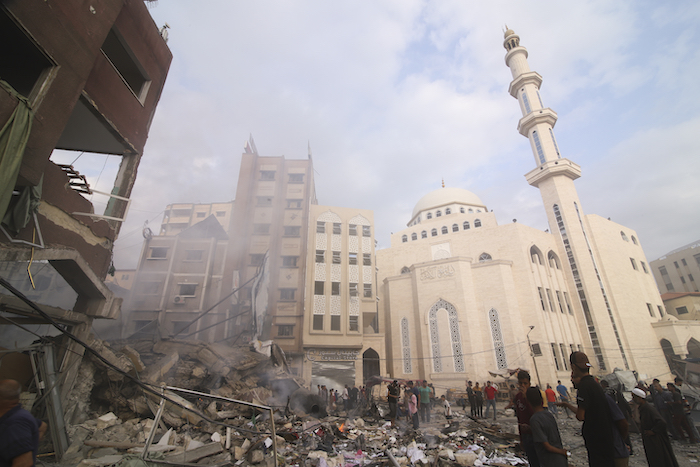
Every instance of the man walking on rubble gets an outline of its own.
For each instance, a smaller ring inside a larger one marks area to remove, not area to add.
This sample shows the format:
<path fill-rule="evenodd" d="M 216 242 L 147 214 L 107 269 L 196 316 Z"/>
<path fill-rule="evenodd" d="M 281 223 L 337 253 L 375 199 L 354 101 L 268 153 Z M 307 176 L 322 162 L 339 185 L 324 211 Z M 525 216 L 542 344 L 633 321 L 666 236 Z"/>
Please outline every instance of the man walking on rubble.
<path fill-rule="evenodd" d="M 42 438 L 47 429 L 46 423 L 33 417 L 28 411 L 22 408 L 19 400 L 21 392 L 21 386 L 17 381 L 8 379 L 0 381 L 0 466 L 31 467 L 35 465 L 39 442 Z"/>
<path fill-rule="evenodd" d="M 476 417 L 476 401 L 474 391 L 472 387 L 472 381 L 467 381 L 467 385 L 466 390 L 468 398 L 468 400 L 470 408 L 470 412 L 472 417 Z"/>
<path fill-rule="evenodd" d="M 389 415 L 391 422 L 391 426 L 394 427 L 396 426 L 397 407 L 398 402 L 400 389 L 399 388 L 398 381 L 394 380 L 388 387 L 388 393 Z"/>
<path fill-rule="evenodd" d="M 589 372 L 592 366 L 589 362 L 587 355 L 577 350 L 570 355 L 570 360 L 572 371 L 572 381 L 578 391 L 577 398 L 577 407 L 565 402 L 560 402 L 556 404 L 565 407 L 576 413 L 576 418 L 583 422 L 582 433 L 587 450 L 590 467 L 615 467 L 615 455 L 612 417 L 606 396 L 601 386 Z"/>
<path fill-rule="evenodd" d="M 430 422 L 430 413 L 431 403 L 430 398 L 432 391 L 427 385 L 427 381 L 423 379 L 422 385 L 419 389 L 419 403 L 421 422 L 428 423 Z"/>
<path fill-rule="evenodd" d="M 489 408 L 492 407 L 493 409 L 493 421 L 496 422 L 496 394 L 498 393 L 498 389 L 492 385 L 491 381 L 487 381 L 486 385 L 484 389 L 484 392 L 486 396 L 486 413 L 485 418 L 489 418 Z"/>
<path fill-rule="evenodd" d="M 556 388 L 559 395 L 560 401 L 565 402 L 569 402 L 570 397 L 569 396 L 568 390 L 566 386 L 562 384 L 560 380 L 558 380 L 558 384 Z M 565 407 L 564 411 L 566 414 L 568 419 L 572 418 L 569 412 Z"/>
<path fill-rule="evenodd" d="M 535 447 L 532 430 L 529 423 L 534 412 L 532 407 L 526 397 L 527 391 L 531 384 L 530 374 L 525 370 L 520 370 L 517 375 L 519 392 L 515 396 L 512 401 L 506 408 L 514 407 L 517 416 L 521 447 L 525 452 L 531 467 L 540 467 L 539 459 Z"/>

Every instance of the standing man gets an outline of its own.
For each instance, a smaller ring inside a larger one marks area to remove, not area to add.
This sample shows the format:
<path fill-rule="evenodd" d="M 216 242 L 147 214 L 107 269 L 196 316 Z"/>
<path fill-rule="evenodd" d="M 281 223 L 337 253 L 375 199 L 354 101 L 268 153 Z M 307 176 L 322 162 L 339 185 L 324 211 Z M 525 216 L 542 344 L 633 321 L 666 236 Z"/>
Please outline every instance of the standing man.
<path fill-rule="evenodd" d="M 654 407 L 646 401 L 646 393 L 643 389 L 637 388 L 632 389 L 632 397 L 635 404 L 639 407 L 640 423 L 640 427 L 642 434 L 642 438 L 646 456 L 649 467 L 678 467 L 678 463 L 672 448 L 666 429 L 666 423 L 655 407 Z"/>
<path fill-rule="evenodd" d="M 567 402 L 559 402 L 558 405 L 566 407 L 576 413 L 576 419 L 583 421 L 582 432 L 588 453 L 589 467 L 614 467 L 614 450 L 612 426 L 613 422 L 607 400 L 603 389 L 589 373 L 591 366 L 585 353 L 577 351 L 570 354 L 570 360 L 572 371 L 572 381 L 578 391 L 577 400 L 578 404 L 577 408 Z"/>
<path fill-rule="evenodd" d="M 489 408 L 492 407 L 493 409 L 493 421 L 496 421 L 496 396 L 498 389 L 492 385 L 491 381 L 487 381 L 486 387 L 484 389 L 486 396 L 486 413 L 485 418 L 488 418 L 489 414 Z"/>
<path fill-rule="evenodd" d="M 684 413 L 690 427 L 696 440 L 700 440 L 700 435 L 696 429 L 694 421 L 692 417 L 690 406 L 687 401 L 683 393 L 682 387 L 683 383 L 683 379 L 677 376 L 674 378 L 674 382 L 678 391 L 681 395 L 683 401 Z"/>
<path fill-rule="evenodd" d="M 345 384 L 343 391 L 341 396 L 343 401 L 344 411 L 347 412 L 349 408 L 349 388 L 347 384 Z"/>
<path fill-rule="evenodd" d="M 42 438 L 47 429 L 47 424 L 33 417 L 27 410 L 22 408 L 19 400 L 21 392 L 21 386 L 16 380 L 0 380 L 0 466 L 31 467 L 35 465 L 39 442 Z"/>
<path fill-rule="evenodd" d="M 557 416 L 556 395 L 554 391 L 549 383 L 547 383 L 547 388 L 545 391 L 546 398 L 548 403 L 548 408 L 552 415 L 556 417 Z"/>
<path fill-rule="evenodd" d="M 562 384 L 560 380 L 558 380 L 557 391 L 559 395 L 560 401 L 569 403 L 570 398 L 567 387 L 566 386 Z M 569 412 L 565 407 L 564 411 L 570 420 L 571 416 Z"/>
<path fill-rule="evenodd" d="M 427 385 L 427 381 L 423 379 L 422 385 L 419 389 L 419 405 L 420 411 L 421 421 L 425 423 L 430 423 L 430 413 L 431 401 L 430 399 L 432 391 Z"/>
<path fill-rule="evenodd" d="M 515 396 L 507 408 L 514 407 L 516 412 L 521 447 L 525 452 L 531 467 L 540 467 L 540 462 L 535 447 L 532 430 L 530 426 L 530 420 L 534 412 L 526 397 L 526 393 L 531 383 L 530 374 L 525 370 L 520 370 L 517 375 L 519 392 Z"/>
<path fill-rule="evenodd" d="M 685 434 L 687 434 L 690 442 L 694 444 L 698 442 L 697 441 L 689 425 L 684 412 L 683 399 L 680 392 L 679 392 L 674 384 L 669 382 L 667 385 L 669 391 L 673 397 L 673 401 L 668 403 L 672 417 L 672 420 L 676 431 L 682 440 L 685 440 Z"/>
<path fill-rule="evenodd" d="M 389 415 L 391 422 L 391 426 L 394 427 L 397 413 L 397 407 L 399 395 L 399 388 L 397 380 L 394 380 L 388 387 L 388 393 Z"/>
<path fill-rule="evenodd" d="M 474 392 L 472 386 L 472 381 L 468 381 L 467 384 L 466 390 L 468 398 L 468 400 L 470 408 L 470 412 L 472 417 L 476 417 L 476 401 Z"/>

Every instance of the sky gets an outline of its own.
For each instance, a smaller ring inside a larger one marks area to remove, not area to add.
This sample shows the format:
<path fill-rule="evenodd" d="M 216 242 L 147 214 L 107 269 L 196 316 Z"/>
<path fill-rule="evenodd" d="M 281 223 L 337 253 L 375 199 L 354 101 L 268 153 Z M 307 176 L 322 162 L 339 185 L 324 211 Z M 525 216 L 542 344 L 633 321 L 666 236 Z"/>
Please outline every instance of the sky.
<path fill-rule="evenodd" d="M 312 148 L 318 204 L 374 210 L 377 247 L 388 248 L 390 234 L 405 229 L 417 200 L 442 184 L 471 190 L 496 214 L 499 224 L 517 221 L 542 230 L 549 228 L 538 189 L 528 185 L 523 175 L 537 166 L 528 141 L 516 131 L 521 109 L 507 91 L 512 77 L 504 62 L 503 33 L 506 26 L 514 30 L 528 51 L 530 68 L 542 75 L 541 99 L 560 117 L 554 129 L 561 153 L 582 167 L 583 174 L 576 184 L 584 213 L 600 215 L 635 230 L 649 262 L 674 249 L 700 239 L 700 90 L 700 2 L 689 0 L 668 1 L 468 1 L 372 0 L 297 1 L 159 0 L 148 7 L 158 28 L 167 22 L 173 61 L 140 164 L 129 213 L 113 252 L 117 269 L 134 269 L 143 244 L 141 230 L 146 220 L 156 233 L 167 204 L 224 202 L 234 199 L 243 145 L 252 134 L 260 155 L 304 159 Z M 84 153 L 74 164 L 98 190 L 110 191 L 119 165 L 119 157 Z M 57 152 L 52 159 L 72 162 L 77 155 Z M 96 196 L 93 201 L 98 212 L 104 202 Z"/>

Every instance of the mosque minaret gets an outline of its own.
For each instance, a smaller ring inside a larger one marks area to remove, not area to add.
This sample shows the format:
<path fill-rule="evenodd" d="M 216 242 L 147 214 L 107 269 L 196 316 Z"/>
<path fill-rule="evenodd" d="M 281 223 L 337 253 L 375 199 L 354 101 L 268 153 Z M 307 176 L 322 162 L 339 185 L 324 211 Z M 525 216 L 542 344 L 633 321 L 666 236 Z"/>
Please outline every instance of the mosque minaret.
<path fill-rule="evenodd" d="M 526 49 L 520 45 L 518 35 L 509 29 L 505 32 L 504 45 L 507 51 L 505 61 L 514 76 L 508 92 L 519 101 L 523 115 L 518 124 L 518 131 L 529 139 L 537 167 L 525 175 L 529 184 L 539 188 L 543 199 L 551 231 L 560 242 L 560 246 L 566 254 L 572 273 L 573 289 L 577 291 L 583 313 L 581 327 L 588 331 L 597 364 L 601 369 L 617 367 L 631 368 L 624 348 L 629 348 L 629 343 L 624 342 L 618 327 L 619 319 L 608 296 L 606 282 L 601 275 L 594 252 L 586 232 L 587 228 L 582 208 L 573 181 L 581 176 L 581 167 L 562 156 L 556 141 L 553 129 L 558 116 L 551 108 L 545 108 L 539 90 L 543 78 L 537 73 L 530 70 L 527 60 L 528 54 Z"/>

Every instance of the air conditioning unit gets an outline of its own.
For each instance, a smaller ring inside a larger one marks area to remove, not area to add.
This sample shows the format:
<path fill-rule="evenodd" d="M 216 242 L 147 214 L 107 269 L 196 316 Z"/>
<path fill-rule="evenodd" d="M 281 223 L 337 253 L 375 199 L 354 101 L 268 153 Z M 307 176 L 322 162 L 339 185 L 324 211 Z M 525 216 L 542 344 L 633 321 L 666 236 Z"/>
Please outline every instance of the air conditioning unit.
<path fill-rule="evenodd" d="M 173 300 L 174 303 L 177 304 L 184 304 L 185 300 L 185 298 L 184 296 L 176 295 Z"/>

